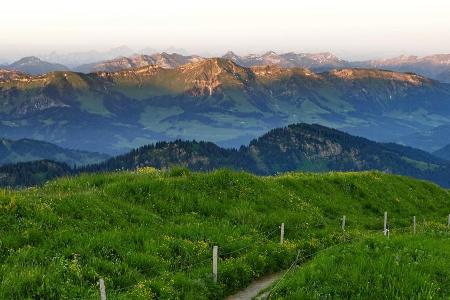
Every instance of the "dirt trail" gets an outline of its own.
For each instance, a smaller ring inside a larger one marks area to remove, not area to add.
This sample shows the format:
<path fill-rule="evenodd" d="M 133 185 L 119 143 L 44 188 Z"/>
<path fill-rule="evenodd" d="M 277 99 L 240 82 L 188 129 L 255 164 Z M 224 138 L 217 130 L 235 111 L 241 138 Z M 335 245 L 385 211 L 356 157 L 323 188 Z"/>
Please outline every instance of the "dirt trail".
<path fill-rule="evenodd" d="M 257 296 L 260 292 L 270 286 L 278 279 L 282 276 L 282 272 L 278 273 L 277 273 L 262 277 L 251 283 L 249 286 L 235 294 L 228 297 L 226 300 L 250 300 Z M 259 299 L 265 299 L 264 295 Z"/>

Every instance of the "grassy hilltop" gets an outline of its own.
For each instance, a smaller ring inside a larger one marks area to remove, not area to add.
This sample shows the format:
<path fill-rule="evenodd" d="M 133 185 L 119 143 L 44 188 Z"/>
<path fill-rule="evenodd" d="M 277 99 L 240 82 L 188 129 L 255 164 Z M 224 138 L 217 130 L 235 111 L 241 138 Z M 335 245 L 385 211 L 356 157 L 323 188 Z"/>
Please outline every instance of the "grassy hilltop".
<path fill-rule="evenodd" d="M 448 280 L 450 276 L 450 236 L 446 235 L 396 237 L 389 239 L 382 237 L 372 238 L 353 244 L 335 248 L 321 253 L 310 262 L 300 268 L 288 273 L 279 284 L 271 288 L 271 299 L 415 299 L 448 299 L 450 292 L 450 285 Z"/>
<path fill-rule="evenodd" d="M 449 212 L 450 196 L 448 192 L 431 183 L 377 172 L 311 174 L 293 173 L 270 177 L 261 177 L 224 170 L 207 173 L 191 173 L 185 169 L 176 168 L 165 172 L 148 169 L 131 172 L 96 174 L 56 180 L 42 187 L 18 191 L 0 189 L 0 299 L 44 298 L 49 299 L 98 299 L 98 278 L 105 278 L 109 299 L 219 299 L 246 285 L 258 276 L 288 268 L 300 249 L 305 255 L 341 242 L 349 242 L 368 235 L 381 235 L 383 211 L 389 211 L 389 223 L 393 237 L 398 229 L 410 226 L 412 216 L 417 215 L 419 225 L 442 230 Z M 214 285 L 210 274 L 211 250 L 213 245 L 219 245 L 219 283 Z M 279 226 L 283 221 L 286 227 L 286 242 L 279 245 Z M 340 231 L 340 217 L 347 215 L 347 233 Z"/>

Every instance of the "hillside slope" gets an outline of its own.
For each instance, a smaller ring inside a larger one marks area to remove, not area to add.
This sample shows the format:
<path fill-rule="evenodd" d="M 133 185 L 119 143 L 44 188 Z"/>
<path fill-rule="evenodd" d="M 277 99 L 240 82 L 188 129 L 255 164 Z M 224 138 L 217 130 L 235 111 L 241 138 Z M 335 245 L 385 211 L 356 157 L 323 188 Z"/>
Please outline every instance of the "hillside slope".
<path fill-rule="evenodd" d="M 340 299 L 358 298 L 359 299 L 446 299 L 450 292 L 450 287 L 447 280 L 450 276 L 449 267 L 450 239 L 445 235 L 424 234 L 417 236 L 398 236 L 388 239 L 380 236 L 350 245 L 345 245 L 321 253 L 310 262 L 292 272 L 281 281 L 271 292 L 271 299 L 321 299 L 325 298 Z"/>
<path fill-rule="evenodd" d="M 68 164 L 47 160 L 38 160 L 40 161 L 23 162 L 12 164 L 8 164 L 0 166 L 0 187 L 29 187 L 43 184 L 53 179 L 61 177 L 73 175 L 73 171 Z"/>
<path fill-rule="evenodd" d="M 415 132 L 399 138 L 399 141 L 402 143 L 411 145 L 412 144 L 416 145 L 416 148 L 426 150 L 430 152 L 434 152 L 444 147 L 449 144 L 448 138 L 450 135 L 450 124 L 435 127 L 428 130 L 421 131 Z"/>
<path fill-rule="evenodd" d="M 142 170 L 136 173 L 98 174 L 54 181 L 42 187 L 20 191 L 0 190 L 0 225 L 2 236 L 0 247 L 0 299 L 52 298 L 98 299 L 98 278 L 105 278 L 108 297 L 116 299 L 139 299 L 146 298 L 169 299 L 220 299 L 247 284 L 254 278 L 288 267 L 300 249 L 305 256 L 339 242 L 350 242 L 357 237 L 366 235 L 366 230 L 375 230 L 381 233 L 383 212 L 388 210 L 390 227 L 394 235 L 396 228 L 410 226 L 412 214 L 425 219 L 445 223 L 450 201 L 448 192 L 432 184 L 403 177 L 373 173 L 288 174 L 274 177 L 260 177 L 228 171 L 192 174 L 185 170 L 176 169 L 166 172 L 159 172 Z M 218 244 L 220 257 L 218 284 L 214 284 L 210 275 L 211 248 Z M 279 224 L 285 222 L 285 244 L 279 245 Z M 345 213 L 348 218 L 348 230 L 343 234 L 340 228 L 340 219 Z"/>
<path fill-rule="evenodd" d="M 289 171 L 351 171 L 376 170 L 430 180 L 447 187 L 449 186 L 450 164 L 443 160 L 423 151 L 398 145 L 378 143 L 319 125 L 297 124 L 283 128 L 275 129 L 260 137 L 250 142 L 249 146 L 242 147 L 238 150 L 223 149 L 212 143 L 183 141 L 163 142 L 139 148 L 127 154 L 116 157 L 99 164 L 90 166 L 80 170 L 89 172 L 96 171 L 131 170 L 139 167 L 148 166 L 159 168 L 168 168 L 175 165 L 181 165 L 197 171 L 206 171 L 224 167 L 248 171 L 258 174 L 269 175 Z"/>
<path fill-rule="evenodd" d="M 71 166 L 78 166 L 97 163 L 107 159 L 109 156 L 102 154 L 61 148 L 53 144 L 46 142 L 27 139 L 23 139 L 15 141 L 0 138 L 0 165 L 41 160 L 51 160 L 65 163 Z"/>
<path fill-rule="evenodd" d="M 447 145 L 443 147 L 442 148 L 437 150 L 433 152 L 433 155 L 442 159 L 444 159 L 448 161 L 450 161 L 450 145 Z"/>
<path fill-rule="evenodd" d="M 450 125 L 450 86 L 417 75 L 378 70 L 354 69 L 335 70 L 323 73 L 315 73 L 307 69 L 287 69 L 271 66 L 244 68 L 228 60 L 215 58 L 199 61 L 172 69 L 150 66 L 117 72 L 102 72 L 90 74 L 67 72 L 54 72 L 44 76 L 10 75 L 0 81 L 0 129 L 4 137 L 12 139 L 28 138 L 41 139 L 66 147 L 111 154 L 118 154 L 143 145 L 163 140 L 186 139 L 207 140 L 223 146 L 237 147 L 274 128 L 297 122 L 318 123 L 379 141 L 395 141 L 404 136 L 436 127 Z"/>

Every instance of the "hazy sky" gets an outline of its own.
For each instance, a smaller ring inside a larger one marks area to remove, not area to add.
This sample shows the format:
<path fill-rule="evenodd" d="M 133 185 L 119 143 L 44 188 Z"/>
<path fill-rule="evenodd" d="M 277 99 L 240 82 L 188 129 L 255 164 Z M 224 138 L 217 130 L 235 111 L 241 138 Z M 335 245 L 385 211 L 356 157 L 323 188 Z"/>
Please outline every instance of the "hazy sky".
<path fill-rule="evenodd" d="M 8 59 L 15 56 L 48 52 L 55 50 L 62 52 L 96 49 L 100 50 L 123 45 L 138 49 L 146 47 L 160 49 L 172 46 L 186 49 L 190 52 L 220 54 L 230 49 L 240 54 L 270 50 L 304 52 L 331 51 L 343 57 L 356 59 L 397 55 L 402 53 L 423 55 L 434 53 L 450 53 L 450 0 L 332 0 L 292 1 L 282 0 L 270 1 L 230 0 L 224 1 L 202 0 L 163 0 L 153 1 L 125 0 L 121 1 L 103 0 L 2 0 L 0 4 L 0 57 Z"/>

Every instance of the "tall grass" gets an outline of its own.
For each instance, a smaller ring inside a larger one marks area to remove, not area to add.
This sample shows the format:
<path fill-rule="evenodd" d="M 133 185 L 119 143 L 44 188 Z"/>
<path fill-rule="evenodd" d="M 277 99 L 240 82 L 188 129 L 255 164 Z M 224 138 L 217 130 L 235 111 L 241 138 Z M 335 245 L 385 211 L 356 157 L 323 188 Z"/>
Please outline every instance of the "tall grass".
<path fill-rule="evenodd" d="M 0 190 L 0 299 L 42 298 L 47 299 L 98 299 L 98 278 L 105 278 L 108 296 L 113 299 L 138 299 L 147 298 L 170 299 L 219 299 L 248 284 L 257 277 L 288 267 L 300 249 L 305 253 L 311 253 L 342 241 L 351 240 L 355 235 L 360 236 L 369 230 L 382 230 L 383 212 L 388 210 L 391 229 L 410 226 L 412 214 L 417 216 L 419 227 L 425 222 L 435 221 L 445 223 L 450 201 L 448 192 L 433 184 L 404 177 L 380 174 L 376 172 L 312 174 L 294 173 L 271 177 L 261 177 L 224 170 L 208 173 L 192 173 L 184 169 L 175 169 L 168 171 L 130 172 L 89 175 L 57 180 L 42 187 L 19 191 Z M 210 272 L 211 250 L 213 245 L 219 245 L 219 281 L 214 285 Z M 279 224 L 286 223 L 286 243 L 279 245 Z M 340 217 L 347 214 L 347 234 L 340 231 Z"/>
<path fill-rule="evenodd" d="M 371 237 L 357 243 L 338 247 L 321 253 L 310 262 L 288 275 L 272 290 L 270 299 L 448 299 L 450 294 L 450 237 L 446 235 L 422 235 L 412 236 L 399 236 L 388 239 L 383 237 Z"/>

